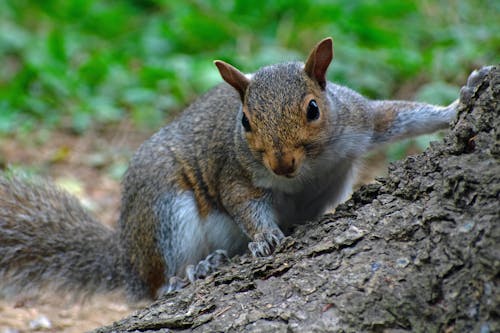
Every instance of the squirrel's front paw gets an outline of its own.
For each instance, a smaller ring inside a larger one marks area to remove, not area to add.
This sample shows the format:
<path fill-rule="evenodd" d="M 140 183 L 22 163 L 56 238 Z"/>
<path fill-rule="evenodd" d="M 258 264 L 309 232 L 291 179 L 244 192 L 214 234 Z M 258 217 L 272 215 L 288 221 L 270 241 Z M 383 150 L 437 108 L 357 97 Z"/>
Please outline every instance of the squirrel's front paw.
<path fill-rule="evenodd" d="M 284 238 L 284 235 L 280 229 L 275 228 L 256 234 L 253 242 L 250 242 L 248 246 L 253 256 L 258 257 L 262 257 L 271 255 L 274 251 L 277 245 L 279 245 Z"/>
<path fill-rule="evenodd" d="M 467 104 L 470 100 L 476 89 L 479 82 L 483 80 L 488 74 L 489 72 L 493 70 L 494 66 L 485 66 L 477 70 L 474 70 L 468 77 L 466 85 L 461 88 L 460 93 L 460 101 Z"/>

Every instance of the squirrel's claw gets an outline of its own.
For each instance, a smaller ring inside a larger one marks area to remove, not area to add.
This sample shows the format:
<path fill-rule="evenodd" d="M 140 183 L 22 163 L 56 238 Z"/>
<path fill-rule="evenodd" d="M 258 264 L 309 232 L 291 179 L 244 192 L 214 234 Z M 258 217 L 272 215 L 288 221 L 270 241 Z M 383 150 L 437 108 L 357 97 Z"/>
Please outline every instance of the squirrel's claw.
<path fill-rule="evenodd" d="M 474 90 L 477 85 L 495 66 L 485 66 L 477 70 L 474 70 L 468 77 L 466 85 L 461 88 L 460 93 L 460 100 L 464 103 L 468 103 L 472 97 L 475 91 Z"/>
<path fill-rule="evenodd" d="M 176 276 L 172 276 L 166 284 L 164 285 L 157 291 L 156 296 L 157 298 L 161 296 L 162 295 L 170 293 L 179 290 L 183 288 L 188 284 L 187 280 Z"/>
<path fill-rule="evenodd" d="M 249 243 L 248 247 L 254 257 L 262 257 L 271 255 L 284 238 L 284 235 L 280 229 L 274 228 L 260 233 L 256 233 L 254 241 Z"/>
<path fill-rule="evenodd" d="M 192 265 L 188 265 L 186 268 L 186 275 L 189 281 L 192 283 L 198 279 L 204 278 L 215 271 L 223 264 L 229 262 L 229 258 L 227 252 L 224 250 L 219 249 L 208 255 L 205 259 L 200 261 L 196 266 Z"/>
<path fill-rule="evenodd" d="M 196 280 L 204 278 L 218 269 L 221 265 L 230 261 L 227 252 L 224 250 L 219 249 L 208 255 L 205 259 L 200 261 L 197 265 L 188 265 L 186 268 L 186 275 L 187 279 L 176 276 L 172 276 L 169 280 L 169 282 L 159 289 L 157 296 L 159 296 L 175 291 L 179 290 L 185 287 L 190 283 L 194 283 Z"/>

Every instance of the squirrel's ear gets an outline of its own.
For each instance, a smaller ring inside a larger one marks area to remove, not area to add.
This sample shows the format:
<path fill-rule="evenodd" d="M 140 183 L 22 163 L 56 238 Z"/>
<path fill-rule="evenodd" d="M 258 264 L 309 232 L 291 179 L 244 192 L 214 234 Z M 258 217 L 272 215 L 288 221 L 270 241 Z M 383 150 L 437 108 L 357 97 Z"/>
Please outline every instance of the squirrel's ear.
<path fill-rule="evenodd" d="M 328 37 L 319 42 L 312 50 L 308 57 L 306 61 L 304 70 L 309 77 L 314 80 L 317 81 L 321 88 L 325 90 L 326 84 L 326 72 L 328 67 L 332 60 L 333 56 L 333 41 L 331 37 Z"/>
<path fill-rule="evenodd" d="M 214 61 L 214 63 L 217 67 L 221 76 L 225 81 L 236 89 L 239 93 L 243 102 L 245 93 L 250 81 L 244 74 L 237 69 L 231 65 L 225 62 L 218 60 Z"/>

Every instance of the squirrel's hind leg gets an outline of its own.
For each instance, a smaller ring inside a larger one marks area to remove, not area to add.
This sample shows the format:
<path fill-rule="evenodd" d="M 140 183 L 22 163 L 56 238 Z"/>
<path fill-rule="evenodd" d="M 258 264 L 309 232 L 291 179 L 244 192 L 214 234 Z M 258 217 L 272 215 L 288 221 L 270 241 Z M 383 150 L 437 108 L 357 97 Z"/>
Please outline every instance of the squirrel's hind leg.
<path fill-rule="evenodd" d="M 197 265 L 188 265 L 186 269 L 186 275 L 190 282 L 193 283 L 198 279 L 202 279 L 206 277 L 217 270 L 217 268 L 226 263 L 229 262 L 229 258 L 227 252 L 224 250 L 219 249 L 208 255 L 205 259 L 200 261 Z"/>
<path fill-rule="evenodd" d="M 215 271 L 219 266 L 227 262 L 230 256 L 243 252 L 242 249 L 246 248 L 247 241 L 243 233 L 229 216 L 215 210 L 205 217 L 200 215 L 194 194 L 190 191 L 174 192 L 165 193 L 157 206 L 157 213 L 161 220 L 158 236 L 158 243 L 167 267 L 165 275 L 168 279 L 163 287 L 159 289 L 157 295 L 162 294 L 183 288 L 190 282 L 203 278 Z"/>

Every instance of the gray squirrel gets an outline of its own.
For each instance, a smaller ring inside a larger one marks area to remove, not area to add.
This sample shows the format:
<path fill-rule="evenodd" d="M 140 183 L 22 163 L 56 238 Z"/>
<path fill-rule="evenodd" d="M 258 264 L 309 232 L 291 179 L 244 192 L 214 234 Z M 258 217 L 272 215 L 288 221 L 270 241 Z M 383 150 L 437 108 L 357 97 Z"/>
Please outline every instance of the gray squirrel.
<path fill-rule="evenodd" d="M 333 40 L 327 37 L 315 46 L 304 63 L 293 62 L 267 66 L 248 76 L 223 61 L 214 61 L 224 82 L 200 97 L 177 118 L 144 142 L 135 154 L 123 179 L 121 211 L 118 227 L 114 230 L 99 223 L 83 209 L 76 199 L 48 182 L 0 174 L 0 295 L 50 288 L 58 290 L 90 293 L 123 289 L 134 298 L 152 298 L 210 274 L 229 258 L 249 249 L 254 257 L 269 256 L 293 226 L 316 218 L 349 196 L 360 158 L 371 150 L 391 141 L 447 128 L 456 113 L 457 101 L 446 107 L 406 101 L 372 101 L 352 90 L 327 81 L 326 73 L 333 57 Z"/>

